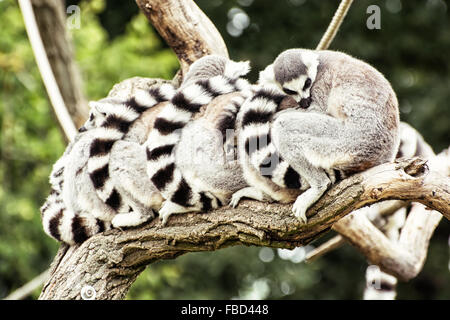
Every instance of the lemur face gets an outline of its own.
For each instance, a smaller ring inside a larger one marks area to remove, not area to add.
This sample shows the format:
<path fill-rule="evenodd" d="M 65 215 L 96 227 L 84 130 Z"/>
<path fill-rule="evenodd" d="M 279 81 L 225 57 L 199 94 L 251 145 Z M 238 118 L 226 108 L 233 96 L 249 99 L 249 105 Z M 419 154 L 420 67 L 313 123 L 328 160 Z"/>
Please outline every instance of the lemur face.
<path fill-rule="evenodd" d="M 118 111 L 116 105 L 122 102 L 120 102 L 110 98 L 106 98 L 99 101 L 93 101 L 89 102 L 89 107 L 91 108 L 88 119 L 82 127 L 77 131 L 84 132 L 91 129 L 100 127 L 106 120 L 108 116 Z"/>
<path fill-rule="evenodd" d="M 284 93 L 293 97 L 297 102 L 301 108 L 308 108 L 312 101 L 311 94 L 311 88 L 316 78 L 317 73 L 318 59 L 317 54 L 312 51 L 297 49 L 290 49 L 280 54 L 275 61 L 273 65 L 274 78 L 276 83 Z"/>

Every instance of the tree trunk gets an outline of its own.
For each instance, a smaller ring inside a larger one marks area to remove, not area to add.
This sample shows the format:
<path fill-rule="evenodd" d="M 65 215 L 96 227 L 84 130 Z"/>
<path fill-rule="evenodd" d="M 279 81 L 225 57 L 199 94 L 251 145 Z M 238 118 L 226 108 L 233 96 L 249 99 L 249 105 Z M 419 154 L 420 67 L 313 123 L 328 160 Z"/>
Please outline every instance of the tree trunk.
<path fill-rule="evenodd" d="M 68 40 L 66 32 L 66 9 L 63 1 L 45 0 L 32 0 L 33 8 L 41 36 L 49 61 L 60 91 L 69 113 L 74 121 L 76 128 L 81 127 L 87 118 L 89 111 L 86 101 L 82 92 L 81 79 L 79 71 L 73 59 L 73 52 L 70 41 Z"/>

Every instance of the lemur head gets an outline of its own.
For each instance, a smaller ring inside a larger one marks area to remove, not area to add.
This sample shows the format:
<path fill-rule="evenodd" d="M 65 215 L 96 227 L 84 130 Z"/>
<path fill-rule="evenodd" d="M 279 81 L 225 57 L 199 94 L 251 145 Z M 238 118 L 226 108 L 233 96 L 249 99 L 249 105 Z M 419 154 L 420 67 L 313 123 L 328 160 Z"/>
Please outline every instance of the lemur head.
<path fill-rule="evenodd" d="M 243 76 L 247 74 L 250 70 L 250 65 L 248 61 L 235 62 L 225 57 L 217 55 L 207 55 L 195 61 L 190 67 L 184 78 L 182 86 L 200 79 L 211 78 L 215 76 L 222 75 L 231 78 L 235 78 Z"/>
<path fill-rule="evenodd" d="M 109 115 L 118 113 L 119 109 L 116 105 L 123 104 L 123 101 L 121 100 L 110 98 L 105 98 L 98 101 L 90 101 L 89 104 L 90 110 L 89 117 L 82 127 L 77 131 L 84 132 L 91 129 L 100 127 L 106 120 Z"/>
<path fill-rule="evenodd" d="M 319 63 L 318 56 L 314 51 L 303 49 L 290 49 L 283 52 L 275 59 L 274 63 L 268 66 L 265 70 L 260 73 L 259 84 L 270 84 L 275 85 L 286 94 L 292 96 L 297 102 L 301 108 L 308 108 L 312 101 L 311 96 L 311 88 L 316 78 L 317 72 L 317 68 Z"/>

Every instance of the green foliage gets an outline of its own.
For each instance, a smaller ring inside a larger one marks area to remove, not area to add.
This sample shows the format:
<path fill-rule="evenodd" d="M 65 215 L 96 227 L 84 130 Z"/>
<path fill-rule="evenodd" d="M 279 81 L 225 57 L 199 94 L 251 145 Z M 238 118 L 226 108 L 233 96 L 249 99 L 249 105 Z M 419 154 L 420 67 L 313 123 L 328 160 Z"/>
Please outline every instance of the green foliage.
<path fill-rule="evenodd" d="M 32 53 L 16 1 L 4 0 L 0 2 L 0 23 L 2 30 L 0 41 L 0 181 L 0 299 L 47 268 L 57 249 L 57 244 L 43 233 L 38 209 L 49 192 L 48 177 L 52 165 L 64 150 L 65 144 L 52 112 Z M 449 145 L 449 98 L 450 8 L 443 0 L 409 1 L 392 0 L 382 1 L 356 0 L 330 49 L 343 51 L 369 62 L 385 74 L 398 94 L 402 119 L 416 127 L 438 152 Z M 227 299 L 234 298 L 279 299 L 360 299 L 364 288 L 366 262 L 357 251 L 347 245 L 308 265 L 298 261 L 309 247 L 292 252 L 267 248 L 235 247 L 213 252 L 191 253 L 172 260 L 152 264 L 144 271 L 130 290 L 128 299 Z M 80 1 L 72 0 L 65 3 L 81 5 L 81 28 L 69 31 L 74 43 L 76 60 L 82 72 L 85 93 L 89 100 L 103 98 L 115 83 L 134 76 L 171 78 L 179 67 L 176 58 L 138 11 L 132 1 Z M 339 1 L 283 0 L 197 0 L 198 4 L 212 20 L 223 36 L 233 59 L 251 60 L 253 70 L 250 77 L 255 80 L 259 71 L 283 50 L 292 47 L 315 48 L 337 7 Z M 444 221 L 433 236 L 427 261 L 423 272 L 415 279 L 399 286 L 399 299 L 446 299 L 450 297 L 449 249 L 447 245 L 450 223 Z M 381 30 L 367 30 L 366 25 L 366 7 L 377 3 L 381 9 Z M 312 245 L 316 246 L 333 235 L 329 234 Z"/>
<path fill-rule="evenodd" d="M 81 28 L 71 30 L 76 50 L 76 59 L 85 79 L 86 95 L 91 99 L 98 99 L 106 96 L 112 85 L 132 76 L 172 78 L 178 68 L 178 63 L 173 53 L 168 49 L 162 49 L 160 40 L 155 36 L 155 32 L 148 23 L 144 15 L 138 15 L 134 17 L 127 23 L 125 33 L 109 41 L 107 33 L 100 24 L 96 14 L 99 10 L 99 4 L 104 1 L 81 2 Z"/>

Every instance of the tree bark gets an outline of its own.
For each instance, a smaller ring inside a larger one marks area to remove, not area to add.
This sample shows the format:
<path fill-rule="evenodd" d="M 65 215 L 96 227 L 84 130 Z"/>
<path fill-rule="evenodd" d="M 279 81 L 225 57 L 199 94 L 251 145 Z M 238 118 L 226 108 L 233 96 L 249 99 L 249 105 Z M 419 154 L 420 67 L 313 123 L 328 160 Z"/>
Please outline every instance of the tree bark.
<path fill-rule="evenodd" d="M 182 76 L 186 73 L 190 65 L 196 60 L 208 54 L 216 54 L 228 57 L 228 53 L 227 48 L 220 34 L 214 25 L 192 0 L 135 0 L 139 7 L 169 46 L 172 48 L 177 56 L 181 66 Z"/>
<path fill-rule="evenodd" d="M 426 161 L 415 158 L 394 163 L 384 164 L 348 178 L 332 188 L 307 212 L 308 223 L 304 225 L 300 224 L 291 213 L 292 205 L 271 204 L 252 201 L 244 201 L 235 209 L 225 207 L 206 213 L 189 213 L 171 217 L 167 225 L 163 227 L 158 219 L 143 226 L 123 231 L 114 229 L 92 237 L 80 246 L 62 247 L 53 263 L 50 277 L 41 294 L 40 299 L 81 299 L 81 292 L 84 286 L 92 286 L 95 290 L 97 299 L 123 299 L 129 288 L 146 265 L 162 259 L 172 259 L 189 252 L 204 251 L 211 251 L 235 245 L 250 245 L 289 248 L 304 245 L 326 233 L 336 221 L 353 211 L 371 203 L 388 199 L 400 199 L 420 202 L 450 218 L 450 179 L 427 169 Z M 387 243 L 373 243 L 372 251 L 376 252 Z"/>
<path fill-rule="evenodd" d="M 82 91 L 81 78 L 79 71 L 73 59 L 73 52 L 71 44 L 67 37 L 66 30 L 66 10 L 64 5 L 64 1 L 44 0 L 32 0 L 32 4 L 41 36 L 49 61 L 60 91 L 68 111 L 72 118 L 77 128 L 82 126 L 87 118 L 89 111 L 86 101 Z"/>

